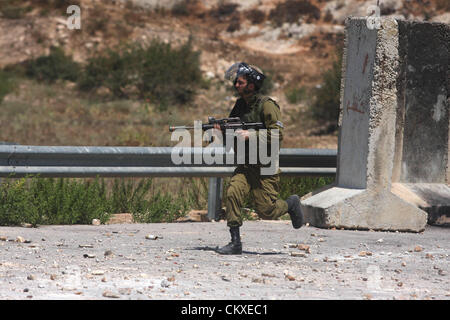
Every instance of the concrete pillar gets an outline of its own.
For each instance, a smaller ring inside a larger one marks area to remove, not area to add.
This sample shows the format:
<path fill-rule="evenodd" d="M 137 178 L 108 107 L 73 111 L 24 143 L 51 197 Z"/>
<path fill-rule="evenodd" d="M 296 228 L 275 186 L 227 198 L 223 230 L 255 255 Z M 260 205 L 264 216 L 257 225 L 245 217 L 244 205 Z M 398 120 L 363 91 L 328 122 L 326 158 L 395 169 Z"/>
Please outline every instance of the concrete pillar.
<path fill-rule="evenodd" d="M 396 136 L 396 149 L 394 161 L 393 184 L 392 191 L 400 197 L 422 209 L 428 213 L 428 224 L 450 225 L 449 150 L 449 109 L 450 73 L 449 68 L 450 26 L 442 23 L 432 23 L 405 21 L 398 21 L 399 27 L 399 46 L 400 66 L 397 84 L 397 98 L 398 102 Z"/>
<path fill-rule="evenodd" d="M 349 18 L 346 23 L 346 36 L 343 63 L 343 79 L 341 85 L 341 105 L 336 184 L 301 201 L 306 221 L 314 226 L 356 229 L 391 230 L 418 232 L 424 230 L 427 220 L 427 214 L 416 206 L 391 192 L 394 167 L 394 158 L 396 143 L 397 85 L 399 63 L 399 31 L 398 24 L 395 20 L 388 18 L 381 18 L 381 29 L 368 29 L 366 20 L 362 18 Z"/>

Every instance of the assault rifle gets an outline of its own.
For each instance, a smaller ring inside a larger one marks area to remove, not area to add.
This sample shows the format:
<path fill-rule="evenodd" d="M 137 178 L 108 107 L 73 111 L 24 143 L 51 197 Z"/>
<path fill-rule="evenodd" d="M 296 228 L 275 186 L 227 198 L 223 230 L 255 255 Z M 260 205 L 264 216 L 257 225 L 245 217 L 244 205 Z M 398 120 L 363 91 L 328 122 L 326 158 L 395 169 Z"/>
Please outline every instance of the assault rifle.
<path fill-rule="evenodd" d="M 203 131 L 214 128 L 214 125 L 217 124 L 220 126 L 220 131 L 224 132 L 228 129 L 236 130 L 240 129 L 244 130 L 253 129 L 257 130 L 266 128 L 262 122 L 241 122 L 239 117 L 226 118 L 216 119 L 213 117 L 208 117 L 208 123 L 202 125 L 201 127 Z M 172 132 L 178 129 L 192 129 L 197 128 L 194 126 L 169 126 L 169 131 Z"/>

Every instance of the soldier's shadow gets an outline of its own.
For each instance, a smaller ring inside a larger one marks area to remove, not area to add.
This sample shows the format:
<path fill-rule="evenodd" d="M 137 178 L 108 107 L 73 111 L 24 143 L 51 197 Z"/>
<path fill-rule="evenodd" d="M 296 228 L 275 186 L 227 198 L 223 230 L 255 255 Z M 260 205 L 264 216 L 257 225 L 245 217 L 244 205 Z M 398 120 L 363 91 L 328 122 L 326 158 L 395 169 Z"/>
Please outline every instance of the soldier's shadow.
<path fill-rule="evenodd" d="M 287 253 L 279 252 L 273 252 L 275 251 L 267 252 L 260 252 L 243 250 L 242 253 L 242 255 L 282 255 Z M 220 248 L 218 247 L 202 246 L 204 247 L 200 247 L 186 248 L 186 250 L 191 250 L 208 251 L 212 251 L 218 253 L 217 250 Z"/>

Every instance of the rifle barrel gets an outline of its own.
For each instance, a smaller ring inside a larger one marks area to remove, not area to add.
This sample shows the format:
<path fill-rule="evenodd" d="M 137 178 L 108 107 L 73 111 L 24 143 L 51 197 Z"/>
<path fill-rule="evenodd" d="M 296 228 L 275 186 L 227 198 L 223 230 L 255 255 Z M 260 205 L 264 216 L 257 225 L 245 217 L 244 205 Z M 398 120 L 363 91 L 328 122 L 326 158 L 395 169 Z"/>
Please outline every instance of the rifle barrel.
<path fill-rule="evenodd" d="M 194 126 L 169 126 L 169 132 L 172 132 L 179 129 L 183 129 L 187 130 L 194 129 Z"/>

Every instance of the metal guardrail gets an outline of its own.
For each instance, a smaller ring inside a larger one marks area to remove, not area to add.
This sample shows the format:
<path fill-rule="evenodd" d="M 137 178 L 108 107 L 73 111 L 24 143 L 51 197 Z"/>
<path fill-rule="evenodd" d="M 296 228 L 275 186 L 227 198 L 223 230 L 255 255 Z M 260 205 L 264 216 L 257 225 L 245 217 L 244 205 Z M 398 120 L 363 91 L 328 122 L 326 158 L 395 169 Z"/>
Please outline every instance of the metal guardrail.
<path fill-rule="evenodd" d="M 217 209 L 220 204 L 221 186 L 223 177 L 231 176 L 235 167 L 235 163 L 228 163 L 224 149 L 214 149 L 214 159 L 222 159 L 222 164 L 207 164 L 204 160 L 205 154 L 211 154 L 211 148 L 143 147 L 47 146 L 0 145 L 0 177 L 12 177 L 17 178 L 35 175 L 42 177 L 70 177 L 74 178 L 83 177 L 210 177 L 208 207 L 208 214 L 210 218 L 215 218 Z M 335 176 L 336 172 L 337 150 L 329 149 L 285 149 L 281 148 L 279 158 L 279 162 L 282 176 Z M 175 152 L 186 155 L 190 160 L 188 164 L 177 165 L 173 163 L 171 155 Z"/>
<path fill-rule="evenodd" d="M 210 154 L 211 149 L 207 148 L 146 147 L 95 147 L 51 146 L 0 145 L 0 177 L 14 173 L 18 176 L 25 174 L 39 173 L 43 176 L 65 176 L 69 177 L 106 176 L 179 176 L 180 174 L 190 176 L 226 176 L 232 173 L 235 163 L 227 163 L 226 154 L 222 148 L 214 149 L 216 158 L 221 158 L 223 164 L 206 164 L 203 160 L 204 154 Z M 301 170 L 289 169 L 289 175 L 301 174 L 322 174 L 320 168 L 336 168 L 336 150 L 324 149 L 281 149 L 279 159 L 281 168 L 316 168 L 309 170 Z M 176 152 L 187 154 L 190 160 L 190 164 L 177 165 L 173 163 L 171 155 Z M 194 162 L 200 158 L 200 163 Z M 330 170 L 324 170 L 324 175 Z"/>

